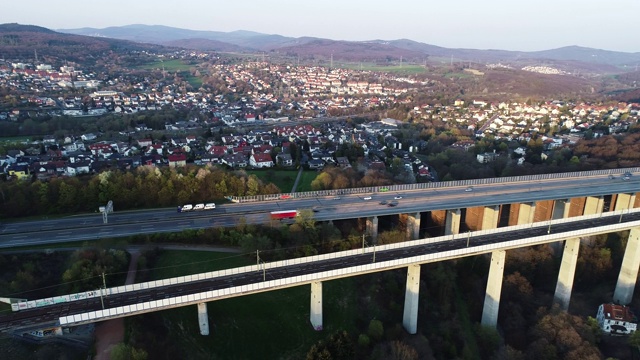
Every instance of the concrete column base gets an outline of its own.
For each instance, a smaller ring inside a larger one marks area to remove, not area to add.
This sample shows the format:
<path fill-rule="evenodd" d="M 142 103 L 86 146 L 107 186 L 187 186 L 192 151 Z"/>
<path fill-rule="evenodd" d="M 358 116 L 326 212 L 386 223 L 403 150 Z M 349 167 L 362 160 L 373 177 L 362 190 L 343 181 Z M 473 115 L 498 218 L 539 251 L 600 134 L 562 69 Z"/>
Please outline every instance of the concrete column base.
<path fill-rule="evenodd" d="M 420 265 L 410 265 L 407 269 L 407 278 L 404 309 L 403 316 L 403 326 L 409 334 L 417 334 L 417 328 L 418 308 L 419 298 L 420 274 Z"/>
<path fill-rule="evenodd" d="M 613 302 L 620 305 L 627 305 L 631 303 L 632 298 L 637 279 L 639 267 L 640 267 L 640 228 L 633 228 L 630 232 L 617 283 L 614 293 Z"/>
<path fill-rule="evenodd" d="M 568 310 L 570 300 L 574 281 L 575 273 L 579 251 L 580 242 L 580 238 L 573 238 L 565 240 L 565 243 L 563 255 L 554 297 L 554 302 L 560 305 L 560 308 L 566 311 Z"/>
<path fill-rule="evenodd" d="M 323 330 L 323 307 L 322 302 L 323 298 L 322 289 L 322 282 L 312 282 L 311 285 L 310 315 L 310 321 L 314 329 L 318 331 Z"/>
<path fill-rule="evenodd" d="M 197 304 L 198 314 L 199 326 L 201 335 L 209 335 L 209 324 L 208 317 L 207 304 L 205 303 L 199 303 Z"/>
<path fill-rule="evenodd" d="M 504 269 L 504 265 L 506 256 L 506 252 L 502 250 L 497 250 L 492 252 L 491 261 L 487 284 L 481 324 L 485 326 L 497 327 L 497 323 L 501 291 Z"/>

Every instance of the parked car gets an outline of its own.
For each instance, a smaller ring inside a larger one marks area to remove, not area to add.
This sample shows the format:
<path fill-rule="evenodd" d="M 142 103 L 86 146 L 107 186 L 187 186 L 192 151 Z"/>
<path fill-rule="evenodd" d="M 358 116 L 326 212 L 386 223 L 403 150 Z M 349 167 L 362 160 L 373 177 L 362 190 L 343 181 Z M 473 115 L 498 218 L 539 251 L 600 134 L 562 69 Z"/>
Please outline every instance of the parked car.
<path fill-rule="evenodd" d="M 333 197 L 333 200 L 339 200 L 342 198 L 340 196 L 337 196 Z"/>

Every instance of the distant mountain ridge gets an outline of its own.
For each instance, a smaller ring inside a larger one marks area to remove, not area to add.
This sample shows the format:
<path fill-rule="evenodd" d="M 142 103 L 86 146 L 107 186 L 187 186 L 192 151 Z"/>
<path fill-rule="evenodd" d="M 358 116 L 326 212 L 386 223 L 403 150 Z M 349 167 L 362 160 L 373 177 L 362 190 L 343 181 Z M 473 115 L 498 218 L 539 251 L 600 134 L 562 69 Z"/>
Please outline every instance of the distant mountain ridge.
<path fill-rule="evenodd" d="M 59 32 L 83 35 L 107 37 L 134 41 L 194 48 L 193 41 L 189 43 L 185 40 L 193 39 L 212 40 L 220 43 L 216 45 L 209 43 L 209 50 L 225 51 L 228 46 L 221 43 L 227 43 L 235 46 L 234 51 L 270 51 L 295 55 L 308 55 L 313 53 L 313 46 L 317 47 L 317 55 L 326 56 L 332 54 L 337 59 L 353 60 L 358 52 L 362 52 L 365 60 L 378 56 L 403 56 L 407 60 L 418 60 L 426 57 L 451 58 L 457 61 L 477 61 L 486 62 L 515 61 L 525 59 L 544 59 L 560 61 L 575 61 L 616 66 L 634 66 L 640 62 L 640 52 L 630 53 L 604 50 L 575 46 L 570 46 L 549 50 L 529 52 L 501 50 L 453 49 L 431 45 L 407 39 L 359 41 L 345 41 L 308 37 L 293 38 L 275 34 L 266 34 L 250 31 L 241 30 L 230 32 L 191 30 L 159 25 L 149 25 L 135 24 L 124 26 L 103 28 L 59 29 Z"/>

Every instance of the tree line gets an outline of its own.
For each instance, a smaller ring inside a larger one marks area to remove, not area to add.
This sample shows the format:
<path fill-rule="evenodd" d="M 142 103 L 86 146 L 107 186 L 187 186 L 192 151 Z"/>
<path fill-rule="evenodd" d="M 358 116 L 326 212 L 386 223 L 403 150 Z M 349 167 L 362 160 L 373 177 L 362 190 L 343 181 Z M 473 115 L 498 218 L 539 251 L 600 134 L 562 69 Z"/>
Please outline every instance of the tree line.
<path fill-rule="evenodd" d="M 22 181 L 0 182 L 0 216 L 7 218 L 88 212 L 97 212 L 98 208 L 112 201 L 115 209 L 120 210 L 176 206 L 188 203 L 210 202 L 220 200 L 230 195 L 245 196 L 280 193 L 280 189 L 271 183 L 265 184 L 254 175 L 248 175 L 243 171 L 229 171 L 211 166 L 203 167 L 188 166 L 180 169 L 143 166 L 131 171 L 107 171 L 94 176 L 84 176 L 52 179 L 48 181 L 36 181 L 31 183 Z"/>

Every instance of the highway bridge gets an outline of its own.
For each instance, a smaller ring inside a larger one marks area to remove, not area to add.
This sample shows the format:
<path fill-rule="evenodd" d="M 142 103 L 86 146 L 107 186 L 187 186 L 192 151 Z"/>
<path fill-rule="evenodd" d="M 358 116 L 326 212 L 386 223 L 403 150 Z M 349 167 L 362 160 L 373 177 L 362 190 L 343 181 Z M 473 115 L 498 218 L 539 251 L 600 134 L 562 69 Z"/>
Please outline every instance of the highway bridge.
<path fill-rule="evenodd" d="M 590 215 L 474 232 L 372 247 L 323 255 L 244 267 L 118 287 L 67 296 L 40 300 L 40 306 L 24 307 L 19 311 L 0 315 L 0 330 L 5 331 L 13 328 L 43 324 L 66 327 L 182 306 L 205 303 L 211 301 L 307 284 L 312 285 L 311 322 L 317 328 L 322 328 L 322 282 L 338 278 L 407 267 L 408 277 L 404 324 L 408 331 L 415 333 L 417 324 L 417 302 L 420 264 L 488 253 L 594 235 L 632 229 L 635 235 L 640 227 L 640 208 L 600 214 Z M 619 282 L 617 292 L 626 293 L 633 292 L 635 281 Z M 556 292 L 556 297 L 562 297 L 566 287 L 559 278 L 559 288 Z M 206 305 L 203 313 L 206 320 Z"/>
<path fill-rule="evenodd" d="M 322 282 L 336 278 L 407 267 L 404 325 L 408 332 L 416 333 L 420 264 L 491 252 L 491 260 L 482 320 L 485 325 L 496 326 L 506 249 L 565 241 L 563 257 L 554 299 L 563 309 L 568 309 L 581 237 L 631 229 L 627 247 L 613 301 L 625 305 L 631 301 L 640 263 L 640 218 L 636 193 L 640 187 L 640 168 L 601 171 L 417 185 L 403 185 L 385 188 L 363 188 L 324 192 L 287 194 L 265 197 L 235 198 L 236 203 L 220 205 L 213 213 L 195 213 L 179 214 L 172 210 L 153 210 L 110 215 L 109 224 L 102 224 L 102 216 L 88 216 L 3 225 L 0 242 L 6 247 L 35 243 L 77 240 L 218 226 L 233 226 L 241 217 L 250 223 L 268 223 L 268 213 L 274 210 L 315 209 L 314 218 L 321 221 L 367 217 L 368 232 L 375 240 L 378 216 L 408 214 L 408 239 L 419 239 L 421 213 L 442 224 L 444 236 L 306 258 L 146 283 L 17 304 L 22 310 L 0 316 L 0 328 L 5 330 L 19 326 L 53 323 L 57 326 L 69 326 L 198 303 L 201 333 L 208 334 L 207 301 L 311 283 L 311 323 L 317 328 L 322 328 Z M 399 202 L 393 207 L 379 204 L 382 200 Z M 470 232 L 460 234 L 462 228 Z"/>
<path fill-rule="evenodd" d="M 204 212 L 177 213 L 175 208 L 120 212 L 109 215 L 109 223 L 104 225 L 102 215 L 96 214 L 35 221 L 7 222 L 0 226 L 0 248 L 74 241 L 79 241 L 205 228 L 235 226 L 241 218 L 249 224 L 269 224 L 269 211 L 315 209 L 314 218 L 319 221 L 361 218 L 370 218 L 370 232 L 375 239 L 377 228 L 373 226 L 379 216 L 428 213 L 445 227 L 445 216 L 453 217 L 453 224 L 448 226 L 446 231 L 454 233 L 459 230 L 461 224 L 472 230 L 480 228 L 481 217 L 477 213 L 488 206 L 500 206 L 499 213 L 509 212 L 513 214 L 510 224 L 515 224 L 522 204 L 537 204 L 537 208 L 531 220 L 550 220 L 562 201 L 573 201 L 571 213 L 565 216 L 583 215 L 585 206 L 594 206 L 598 209 L 609 210 L 622 207 L 618 194 L 635 194 L 640 188 L 640 168 L 623 169 L 516 177 L 350 189 L 236 198 L 237 203 L 218 204 L 216 210 Z M 590 197 L 601 197 L 599 204 L 593 205 L 579 202 Z M 638 200 L 634 195 L 633 202 L 623 207 L 640 207 Z M 397 201 L 397 206 L 379 205 L 383 201 Z M 625 179 L 624 173 L 634 174 Z M 372 200 L 363 200 L 371 195 Z M 456 214 L 456 210 L 462 210 L 461 214 Z M 420 223 L 414 221 L 419 230 Z"/>

